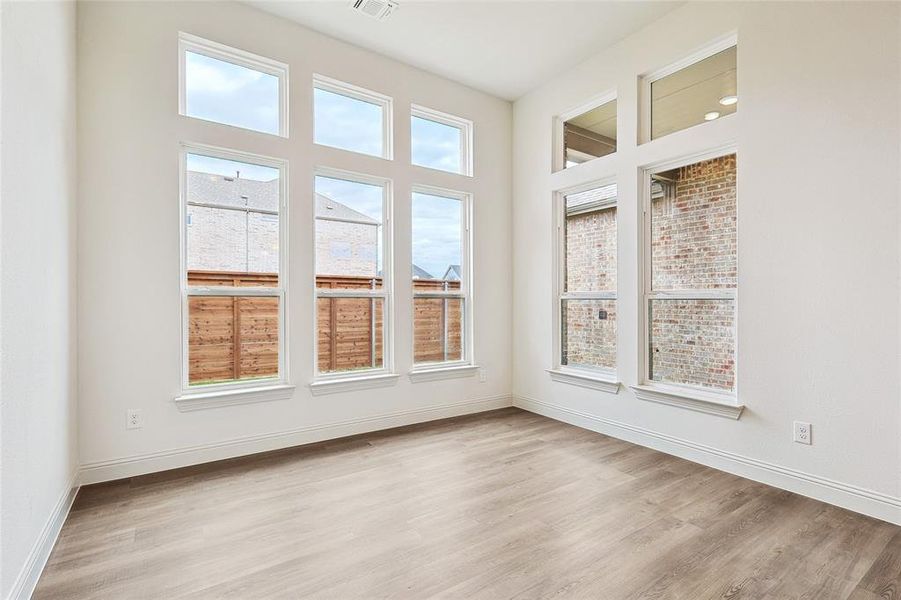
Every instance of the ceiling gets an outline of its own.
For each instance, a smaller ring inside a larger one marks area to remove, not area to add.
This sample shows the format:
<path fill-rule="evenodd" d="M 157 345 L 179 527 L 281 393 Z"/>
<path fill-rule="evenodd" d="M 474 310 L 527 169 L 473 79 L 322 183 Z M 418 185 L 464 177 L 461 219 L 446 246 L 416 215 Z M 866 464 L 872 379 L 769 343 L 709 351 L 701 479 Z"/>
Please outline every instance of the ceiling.
<path fill-rule="evenodd" d="M 643 1 L 428 1 L 400 0 L 400 8 L 385 21 L 380 22 L 351 10 L 349 0 L 301 1 L 267 0 L 244 0 L 247 4 L 292 20 L 326 34 L 509 100 L 514 100 L 559 73 L 622 39 L 679 6 L 683 2 Z"/>

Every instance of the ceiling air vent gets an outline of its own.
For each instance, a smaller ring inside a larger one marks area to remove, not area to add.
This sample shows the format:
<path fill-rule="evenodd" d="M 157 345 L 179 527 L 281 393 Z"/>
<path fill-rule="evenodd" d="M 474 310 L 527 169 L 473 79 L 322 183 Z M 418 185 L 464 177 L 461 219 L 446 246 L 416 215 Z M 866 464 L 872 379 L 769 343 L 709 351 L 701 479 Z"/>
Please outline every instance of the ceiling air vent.
<path fill-rule="evenodd" d="M 382 21 L 388 18 L 391 13 L 398 8 L 398 3 L 392 0 L 352 0 L 350 7 L 354 10 L 372 18 Z"/>

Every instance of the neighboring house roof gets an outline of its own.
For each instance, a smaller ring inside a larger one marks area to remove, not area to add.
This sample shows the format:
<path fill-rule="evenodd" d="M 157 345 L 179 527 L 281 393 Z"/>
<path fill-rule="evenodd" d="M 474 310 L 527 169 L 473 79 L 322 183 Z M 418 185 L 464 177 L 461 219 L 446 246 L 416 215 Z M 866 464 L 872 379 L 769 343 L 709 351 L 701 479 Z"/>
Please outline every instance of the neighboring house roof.
<path fill-rule="evenodd" d="M 279 206 L 279 180 L 261 181 L 236 177 L 231 177 L 194 171 L 187 171 L 187 179 L 188 201 L 193 203 L 216 204 L 231 206 L 246 206 L 266 210 L 277 211 Z"/>
<path fill-rule="evenodd" d="M 335 220 L 371 225 L 379 225 L 379 222 L 372 218 L 341 203 L 334 200 L 328 196 L 320 193 L 315 193 L 316 205 L 316 217 L 324 219 Z"/>
<path fill-rule="evenodd" d="M 613 185 L 607 185 L 584 191 L 566 195 L 566 213 L 569 215 L 582 213 L 608 206 L 611 202 L 611 200 L 615 201 L 617 194 L 617 186 Z"/>
<path fill-rule="evenodd" d="M 449 266 L 444 275 L 443 280 L 448 281 L 458 281 L 462 280 L 461 268 L 460 265 L 449 265 Z"/>
<path fill-rule="evenodd" d="M 413 276 L 412 274 L 413 279 L 433 279 L 432 275 L 414 263 L 412 266 Z"/>

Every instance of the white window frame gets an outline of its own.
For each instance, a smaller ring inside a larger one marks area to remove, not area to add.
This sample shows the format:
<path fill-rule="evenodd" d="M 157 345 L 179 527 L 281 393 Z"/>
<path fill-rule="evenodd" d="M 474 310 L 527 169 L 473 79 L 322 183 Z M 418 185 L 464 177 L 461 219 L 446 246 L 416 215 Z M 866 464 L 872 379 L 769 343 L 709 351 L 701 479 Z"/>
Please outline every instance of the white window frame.
<path fill-rule="evenodd" d="M 387 95 L 319 74 L 313 74 L 313 90 L 319 89 L 341 95 L 364 102 L 378 105 L 382 110 L 382 129 L 383 139 L 381 155 L 373 155 L 335 146 L 315 142 L 315 98 L 312 99 L 313 139 L 314 145 L 338 150 L 364 156 L 371 156 L 388 160 L 393 160 L 394 154 L 393 115 L 393 98 Z"/>
<path fill-rule="evenodd" d="M 461 235 L 462 246 L 461 269 L 462 280 L 460 290 L 434 291 L 412 291 L 411 307 L 415 313 L 415 298 L 426 298 L 462 299 L 464 306 L 462 314 L 463 319 L 462 336 L 462 359 L 419 363 L 415 363 L 415 341 L 411 345 L 410 361 L 413 366 L 410 372 L 411 380 L 429 380 L 424 374 L 441 371 L 452 373 L 471 374 L 475 372 L 474 351 L 473 293 L 472 244 L 473 227 L 472 222 L 472 194 L 438 187 L 417 184 L 411 187 L 411 207 L 413 202 L 412 195 L 418 193 L 458 200 L 461 204 L 462 215 L 461 224 L 462 228 Z M 411 311 L 411 339 L 415 340 L 413 316 Z M 411 235 L 411 257 L 412 255 L 412 233 Z"/>
<path fill-rule="evenodd" d="M 552 172 L 566 170 L 565 151 L 565 134 L 564 125 L 568 121 L 607 103 L 618 99 L 617 90 L 613 89 L 598 95 L 578 106 L 564 112 L 553 119 L 553 141 Z M 591 158 L 568 168 L 572 168 L 596 160 L 616 156 L 618 149 L 614 152 L 604 156 Z M 617 120 L 619 116 L 619 105 L 617 105 Z"/>
<path fill-rule="evenodd" d="M 289 250 L 288 245 L 288 160 L 195 143 L 182 143 L 179 152 L 180 193 L 179 198 L 180 267 L 181 325 L 180 353 L 181 359 L 181 393 L 175 400 L 181 410 L 191 410 L 218 404 L 232 404 L 290 397 L 295 386 L 290 384 L 287 334 L 289 330 L 287 304 Z M 279 270 L 277 287 L 248 287 L 188 286 L 187 279 L 187 158 L 189 154 L 253 164 L 279 170 Z M 199 386 L 189 386 L 189 299 L 193 296 L 277 297 L 279 301 L 279 340 L 278 375 L 272 378 L 218 383 Z"/>
<path fill-rule="evenodd" d="M 655 291 L 652 284 L 653 275 L 652 268 L 652 175 L 692 164 L 738 153 L 734 144 L 713 149 L 646 166 L 640 168 L 641 186 L 641 229 L 639 240 L 640 274 L 641 279 L 640 290 L 639 324 L 641 332 L 638 385 L 632 387 L 639 399 L 677 406 L 720 416 L 738 419 L 744 407 L 738 400 L 739 347 L 738 330 L 738 286 L 730 289 L 694 289 Z M 722 391 L 706 387 L 656 381 L 651 378 L 649 354 L 650 350 L 650 309 L 652 300 L 729 300 L 733 302 L 733 357 L 735 368 L 734 388 L 730 391 Z M 736 241 L 736 258 L 740 250 Z"/>
<path fill-rule="evenodd" d="M 315 281 L 317 276 L 316 261 L 316 202 L 312 207 L 313 234 L 312 239 L 312 271 L 313 275 L 312 332 L 313 379 L 310 386 L 314 393 L 339 392 L 392 383 L 398 377 L 394 371 L 394 331 L 393 244 L 393 183 L 391 179 L 350 171 L 325 167 L 316 167 L 313 174 L 313 198 L 316 193 L 316 177 L 325 177 L 378 186 L 383 189 L 382 255 L 382 289 L 348 290 L 317 288 Z M 379 298 L 383 300 L 382 367 L 325 373 L 319 372 L 318 351 L 318 302 L 320 298 Z"/>
<path fill-rule="evenodd" d="M 609 177 L 555 191 L 553 204 L 554 242 L 553 313 L 552 317 L 554 357 L 552 367 L 548 372 L 553 380 L 617 394 L 619 387 L 618 366 L 612 369 L 586 366 L 577 367 L 562 364 L 563 340 L 562 329 L 563 323 L 562 308 L 565 300 L 613 300 L 618 304 L 618 288 L 612 291 L 566 291 L 566 197 L 578 193 L 617 184 L 616 177 Z M 617 262 L 619 255 L 619 192 L 617 188 L 617 196 L 598 205 L 597 210 L 617 208 Z M 618 355 L 618 341 L 614 350 Z"/>
<path fill-rule="evenodd" d="M 706 45 L 681 59 L 651 72 L 639 76 L 639 143 L 644 144 L 653 141 L 651 137 L 652 109 L 651 84 L 661 79 L 691 66 L 730 48 L 738 46 L 738 37 L 737 32 L 731 32 Z M 676 133 L 712 123 L 712 122 L 702 122 L 682 130 L 676 131 L 655 139 L 660 139 Z M 733 116 L 734 113 L 715 120 L 717 121 Z"/>
<path fill-rule="evenodd" d="M 459 129 L 461 133 L 460 146 L 460 164 L 461 170 L 457 172 L 417 164 L 413 162 L 412 149 L 411 143 L 411 165 L 418 167 L 471 177 L 473 176 L 473 121 L 419 105 L 411 104 L 411 137 L 412 135 L 412 119 L 416 117 Z"/>
<path fill-rule="evenodd" d="M 278 78 L 279 129 L 277 135 L 284 138 L 289 137 L 289 68 L 288 64 L 180 31 L 178 35 L 179 69 L 179 114 L 189 118 L 266 135 L 273 135 L 272 133 L 193 116 L 187 115 L 186 80 L 186 55 L 188 51 L 274 76 Z"/>

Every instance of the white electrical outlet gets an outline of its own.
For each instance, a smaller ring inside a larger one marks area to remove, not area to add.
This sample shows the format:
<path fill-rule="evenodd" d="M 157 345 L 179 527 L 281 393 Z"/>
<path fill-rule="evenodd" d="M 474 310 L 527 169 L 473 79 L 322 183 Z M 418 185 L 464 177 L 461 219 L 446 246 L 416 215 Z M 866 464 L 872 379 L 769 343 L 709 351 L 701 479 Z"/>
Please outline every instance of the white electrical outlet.
<path fill-rule="evenodd" d="M 805 422 L 795 421 L 793 428 L 793 441 L 797 443 L 809 445 L 812 443 L 812 428 L 810 423 Z"/>
<path fill-rule="evenodd" d="M 479 380 L 482 384 L 483 383 L 487 382 L 488 378 L 488 373 L 486 368 L 482 368 L 480 369 L 479 370 Z"/>
<path fill-rule="evenodd" d="M 126 429 L 139 429 L 143 427 L 144 423 L 143 412 L 139 409 L 128 409 L 127 412 L 127 418 Z"/>

